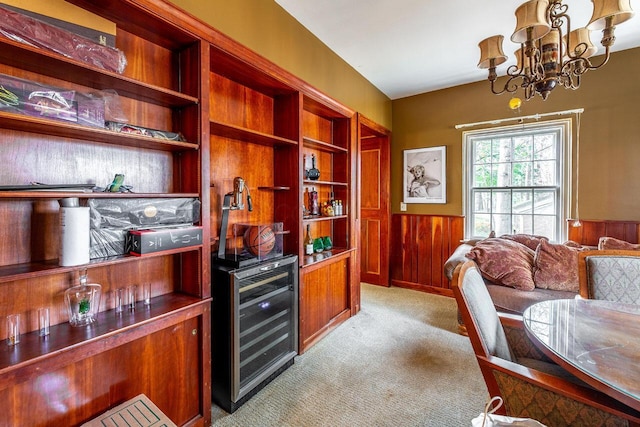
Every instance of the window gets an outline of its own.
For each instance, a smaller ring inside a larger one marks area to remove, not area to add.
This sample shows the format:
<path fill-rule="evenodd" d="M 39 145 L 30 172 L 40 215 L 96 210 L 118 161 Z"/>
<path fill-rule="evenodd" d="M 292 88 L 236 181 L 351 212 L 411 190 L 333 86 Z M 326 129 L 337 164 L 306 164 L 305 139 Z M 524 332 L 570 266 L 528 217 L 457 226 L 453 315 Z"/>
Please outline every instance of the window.
<path fill-rule="evenodd" d="M 559 120 L 546 122 L 465 132 L 463 136 L 464 144 L 464 201 L 466 221 L 465 235 L 469 238 L 486 237 L 493 230 L 497 235 L 521 233 L 543 235 L 555 242 L 566 239 L 564 227 L 565 215 L 568 210 L 570 195 L 569 187 L 571 120 Z"/>

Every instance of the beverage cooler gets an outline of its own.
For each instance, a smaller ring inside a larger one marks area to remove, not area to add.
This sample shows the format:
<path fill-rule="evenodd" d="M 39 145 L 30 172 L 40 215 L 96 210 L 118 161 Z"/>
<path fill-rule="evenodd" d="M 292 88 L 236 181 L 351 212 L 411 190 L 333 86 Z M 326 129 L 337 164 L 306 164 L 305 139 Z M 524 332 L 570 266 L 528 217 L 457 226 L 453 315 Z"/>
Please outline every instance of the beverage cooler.
<path fill-rule="evenodd" d="M 274 378 L 294 363 L 298 348 L 298 256 L 284 256 L 242 268 L 216 264 L 216 259 L 212 259 L 212 346 L 212 398 L 215 403 L 229 413 L 233 412 Z"/>

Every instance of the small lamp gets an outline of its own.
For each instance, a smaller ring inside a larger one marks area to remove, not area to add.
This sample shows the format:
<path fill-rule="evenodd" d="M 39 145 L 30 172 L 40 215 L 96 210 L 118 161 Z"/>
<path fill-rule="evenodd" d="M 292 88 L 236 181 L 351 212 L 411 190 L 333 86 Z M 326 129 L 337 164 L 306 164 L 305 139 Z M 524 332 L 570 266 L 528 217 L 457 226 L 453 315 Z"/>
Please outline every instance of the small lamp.
<path fill-rule="evenodd" d="M 516 9 L 515 13 L 517 21 L 516 28 L 511 37 L 511 41 L 518 43 L 524 43 L 539 39 L 549 32 L 551 27 L 547 19 L 547 9 L 549 5 L 549 0 L 532 0 L 524 3 Z"/>
<path fill-rule="evenodd" d="M 634 16 L 634 13 L 630 5 L 630 0 L 592 0 L 593 2 L 594 8 L 592 17 L 587 27 L 590 31 L 601 30 L 614 26 L 626 21 Z M 610 18 L 610 22 L 607 22 L 607 18 Z"/>
<path fill-rule="evenodd" d="M 566 55 L 571 58 L 575 58 L 579 57 L 584 58 L 588 58 L 592 56 L 597 52 L 597 48 L 592 43 L 590 37 L 590 31 L 586 28 L 581 28 L 571 31 L 568 36 L 564 36 L 564 42 L 567 47 Z M 567 46 L 567 42 L 571 44 Z"/>
<path fill-rule="evenodd" d="M 507 61 L 507 56 L 503 53 L 502 46 L 504 37 L 501 35 L 495 35 L 481 41 L 478 45 L 481 51 L 481 55 L 478 67 L 482 69 L 493 68 Z"/>

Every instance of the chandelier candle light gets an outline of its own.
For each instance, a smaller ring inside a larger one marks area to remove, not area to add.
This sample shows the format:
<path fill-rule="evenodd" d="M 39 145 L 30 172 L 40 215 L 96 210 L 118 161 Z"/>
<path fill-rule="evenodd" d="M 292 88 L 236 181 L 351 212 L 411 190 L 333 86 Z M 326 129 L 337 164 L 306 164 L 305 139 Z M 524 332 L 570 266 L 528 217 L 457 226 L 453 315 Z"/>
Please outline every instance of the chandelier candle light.
<path fill-rule="evenodd" d="M 532 0 L 526 2 L 516 9 L 517 26 L 511 37 L 511 42 L 520 43 L 521 47 L 515 53 L 518 63 L 507 68 L 507 80 L 503 88 L 496 89 L 497 72 L 496 67 L 508 60 L 502 49 L 503 35 L 495 35 L 480 42 L 481 57 L 477 67 L 489 70 L 489 79 L 493 94 L 513 93 L 522 87 L 526 101 L 530 99 L 537 93 L 546 100 L 550 92 L 557 86 L 574 89 L 580 86 L 581 76 L 589 70 L 599 69 L 609 61 L 611 47 L 615 40 L 614 32 L 615 26 L 633 17 L 634 13 L 630 5 L 630 0 L 592 0 L 594 8 L 591 19 L 587 26 L 572 31 L 568 7 L 559 0 Z M 595 66 L 589 58 L 596 53 L 597 49 L 590 40 L 590 31 L 602 30 L 601 44 L 605 49 L 604 59 Z"/>

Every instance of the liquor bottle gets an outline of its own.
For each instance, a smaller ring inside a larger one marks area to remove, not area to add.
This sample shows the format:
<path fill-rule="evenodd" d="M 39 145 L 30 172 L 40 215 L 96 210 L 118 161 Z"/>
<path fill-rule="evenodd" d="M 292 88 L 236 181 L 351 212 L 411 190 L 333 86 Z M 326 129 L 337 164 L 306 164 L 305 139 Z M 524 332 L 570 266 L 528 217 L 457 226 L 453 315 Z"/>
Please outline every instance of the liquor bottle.
<path fill-rule="evenodd" d="M 320 215 L 320 208 L 318 198 L 318 194 L 314 187 L 309 193 L 309 206 L 310 214 L 313 215 Z"/>
<path fill-rule="evenodd" d="M 311 236 L 310 231 L 310 226 L 308 223 L 307 226 L 306 235 L 304 240 L 305 248 L 305 254 L 308 255 L 312 255 L 314 252 L 314 240 Z"/>
<path fill-rule="evenodd" d="M 309 175 L 308 176 L 309 171 L 310 170 L 306 168 L 306 155 L 303 155 L 303 163 L 304 175 L 304 179 L 308 179 Z"/>
<path fill-rule="evenodd" d="M 336 210 L 336 201 L 334 196 L 334 192 L 329 192 L 329 197 L 328 204 L 331 208 L 331 216 L 333 216 L 337 215 Z"/>
<path fill-rule="evenodd" d="M 312 165 L 311 169 L 308 170 L 307 175 L 308 179 L 313 180 L 318 180 L 320 176 L 320 172 L 316 167 L 316 159 L 315 154 L 312 154 L 311 157 Z"/>

